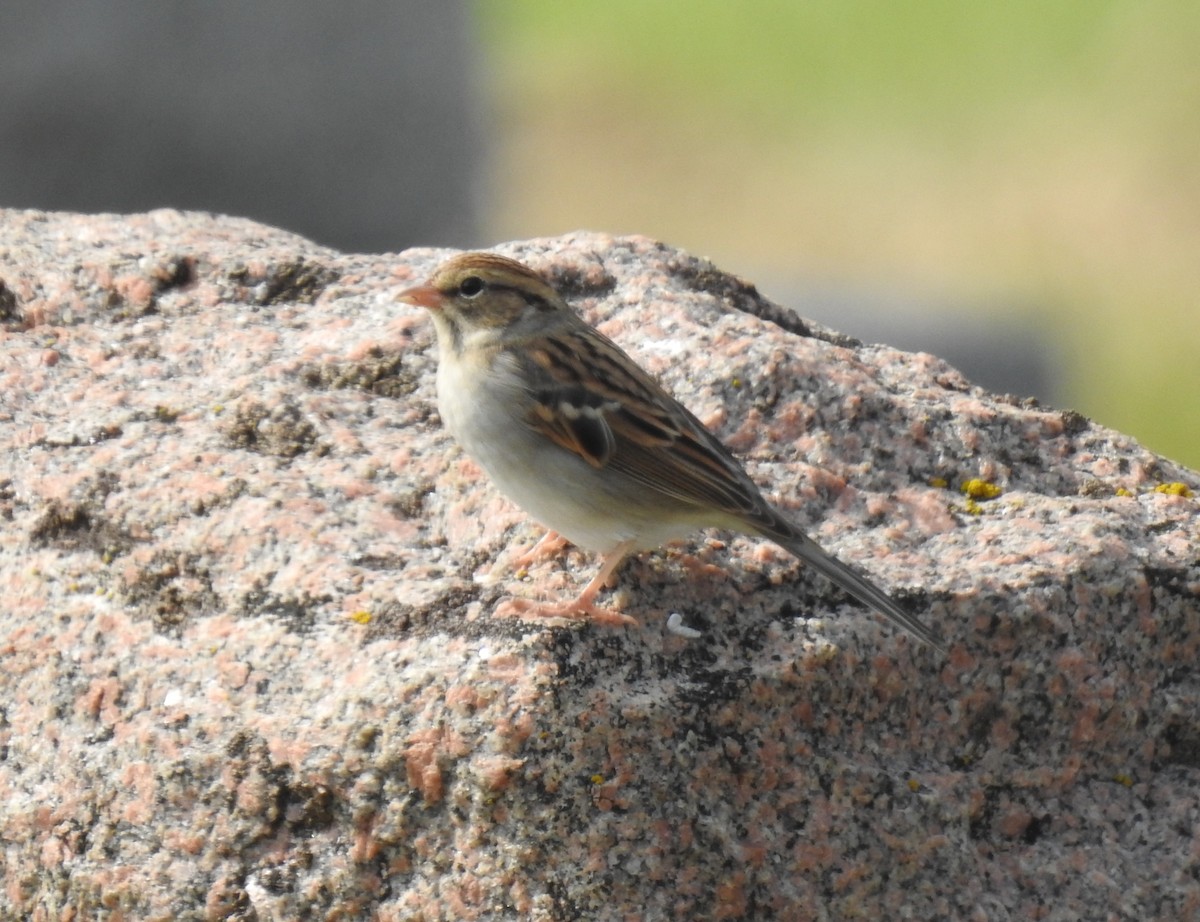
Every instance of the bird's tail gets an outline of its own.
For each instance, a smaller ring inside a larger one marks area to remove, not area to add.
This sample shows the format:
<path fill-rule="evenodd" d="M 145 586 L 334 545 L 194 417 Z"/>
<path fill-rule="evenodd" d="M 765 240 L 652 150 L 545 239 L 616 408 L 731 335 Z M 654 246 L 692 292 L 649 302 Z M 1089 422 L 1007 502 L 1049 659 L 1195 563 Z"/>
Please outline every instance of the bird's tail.
<path fill-rule="evenodd" d="M 887 593 L 844 563 L 823 550 L 816 542 L 796 529 L 791 529 L 792 534 L 769 533 L 765 534 L 863 604 L 877 611 L 922 641 L 945 654 L 946 650 L 936 634 L 920 620 L 904 611 Z"/>

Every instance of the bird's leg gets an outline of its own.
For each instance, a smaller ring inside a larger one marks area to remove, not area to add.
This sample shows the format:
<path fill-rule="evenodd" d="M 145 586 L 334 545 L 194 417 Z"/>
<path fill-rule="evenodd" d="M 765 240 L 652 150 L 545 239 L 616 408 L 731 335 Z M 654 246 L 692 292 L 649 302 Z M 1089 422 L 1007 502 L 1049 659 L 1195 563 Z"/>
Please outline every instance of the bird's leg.
<path fill-rule="evenodd" d="M 594 608 L 593 601 L 600 591 L 608 585 L 609 580 L 632 549 L 634 543 L 630 540 L 619 545 L 614 550 L 604 557 L 601 568 L 572 604 L 576 607 L 585 610 Z"/>
<path fill-rule="evenodd" d="M 545 533 L 536 543 L 529 547 L 519 550 L 515 558 L 509 562 L 507 550 L 497 557 L 482 574 L 476 575 L 476 582 L 487 585 L 494 584 L 505 578 L 505 574 L 514 573 L 519 577 L 525 577 L 527 568 L 539 560 L 558 554 L 570 542 L 551 529 Z"/>
<path fill-rule="evenodd" d="M 554 530 L 549 530 L 534 544 L 513 561 L 513 570 L 519 572 L 540 559 L 554 556 L 570 543 Z"/>
<path fill-rule="evenodd" d="M 554 618 L 584 619 L 608 626 L 627 626 L 640 624 L 634 617 L 595 605 L 594 600 L 628 554 L 633 550 L 634 542 L 630 540 L 619 545 L 606 555 L 599 571 L 575 599 L 567 602 L 553 603 L 541 603 L 530 600 L 513 598 L 505 600 L 498 606 L 495 613 L 497 617 Z"/>

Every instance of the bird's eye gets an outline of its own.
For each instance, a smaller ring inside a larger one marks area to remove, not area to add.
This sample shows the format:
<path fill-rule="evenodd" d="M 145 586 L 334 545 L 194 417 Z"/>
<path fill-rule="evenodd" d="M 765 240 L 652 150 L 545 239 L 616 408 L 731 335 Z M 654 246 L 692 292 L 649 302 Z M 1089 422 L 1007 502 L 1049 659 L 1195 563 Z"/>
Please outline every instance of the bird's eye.
<path fill-rule="evenodd" d="M 466 298 L 472 298 L 480 294 L 485 289 L 485 284 L 483 280 L 476 276 L 469 276 L 460 282 L 459 289 L 459 293 Z"/>

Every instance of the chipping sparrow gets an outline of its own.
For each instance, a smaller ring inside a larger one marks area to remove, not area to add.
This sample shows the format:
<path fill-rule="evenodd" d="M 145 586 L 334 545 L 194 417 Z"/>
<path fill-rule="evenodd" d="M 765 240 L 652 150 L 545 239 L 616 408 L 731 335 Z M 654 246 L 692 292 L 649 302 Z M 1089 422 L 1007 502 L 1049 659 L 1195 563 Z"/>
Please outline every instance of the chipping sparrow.
<path fill-rule="evenodd" d="M 595 598 L 624 557 L 710 526 L 768 537 L 859 600 L 929 644 L 942 650 L 935 634 L 871 582 L 823 550 L 769 503 L 718 439 L 615 344 L 579 318 L 545 280 L 521 263 L 490 253 L 464 253 L 440 265 L 426 284 L 405 290 L 398 299 L 430 310 L 440 348 L 437 387 L 440 416 L 463 449 L 486 470 L 500 491 L 536 519 L 576 545 L 605 555 L 600 571 L 575 600 L 553 605 L 511 600 L 508 609 L 521 614 L 584 617 L 610 623 L 637 623 L 630 617 L 596 606 Z"/>

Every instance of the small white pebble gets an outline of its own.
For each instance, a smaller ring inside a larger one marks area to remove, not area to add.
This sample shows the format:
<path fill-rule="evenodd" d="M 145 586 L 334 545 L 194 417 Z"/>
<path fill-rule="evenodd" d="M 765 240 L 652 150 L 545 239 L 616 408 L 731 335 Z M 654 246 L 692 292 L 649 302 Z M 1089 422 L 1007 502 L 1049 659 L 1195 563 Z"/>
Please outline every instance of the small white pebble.
<path fill-rule="evenodd" d="M 666 623 L 667 630 L 671 633 L 689 639 L 695 639 L 701 637 L 703 632 L 687 626 L 683 624 L 682 615 L 678 612 L 672 612 L 669 616 Z"/>

